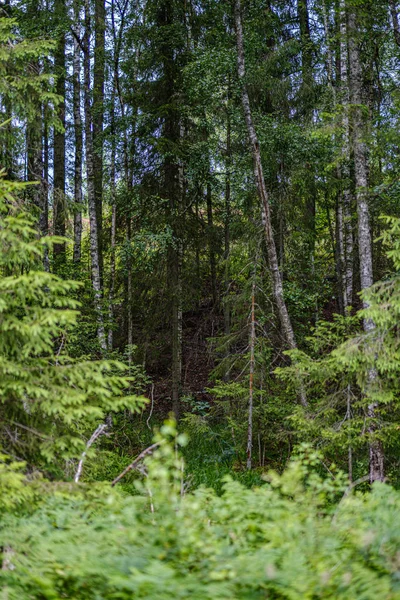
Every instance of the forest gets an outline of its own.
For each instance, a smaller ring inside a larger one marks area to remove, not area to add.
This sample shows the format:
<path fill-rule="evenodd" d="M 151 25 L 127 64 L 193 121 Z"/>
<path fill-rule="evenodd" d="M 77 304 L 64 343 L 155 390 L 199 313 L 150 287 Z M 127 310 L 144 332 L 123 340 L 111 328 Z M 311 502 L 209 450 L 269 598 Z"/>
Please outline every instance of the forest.
<path fill-rule="evenodd" d="M 396 0 L 0 0 L 0 595 L 2 600 L 254 599 L 299 600 L 400 600 L 400 23 L 400 3 Z"/>

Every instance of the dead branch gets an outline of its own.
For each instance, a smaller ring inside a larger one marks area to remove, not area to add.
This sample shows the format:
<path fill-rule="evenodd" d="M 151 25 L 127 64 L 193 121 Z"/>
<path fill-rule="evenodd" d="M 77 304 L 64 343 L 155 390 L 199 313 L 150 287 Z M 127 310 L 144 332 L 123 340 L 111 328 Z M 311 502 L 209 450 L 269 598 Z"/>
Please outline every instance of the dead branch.
<path fill-rule="evenodd" d="M 86 445 L 85 451 L 82 453 L 74 479 L 75 483 L 78 483 L 82 472 L 83 463 L 86 457 L 87 451 L 96 440 L 99 437 L 104 434 L 108 427 L 108 424 L 104 423 L 99 425 L 92 435 L 88 441 Z"/>
<path fill-rule="evenodd" d="M 136 459 L 129 465 L 125 468 L 123 472 L 119 475 L 112 481 L 111 485 L 114 486 L 130 471 L 136 468 L 139 462 L 148 455 L 152 454 L 152 453 L 162 442 L 156 442 L 146 449 L 140 453 Z"/>

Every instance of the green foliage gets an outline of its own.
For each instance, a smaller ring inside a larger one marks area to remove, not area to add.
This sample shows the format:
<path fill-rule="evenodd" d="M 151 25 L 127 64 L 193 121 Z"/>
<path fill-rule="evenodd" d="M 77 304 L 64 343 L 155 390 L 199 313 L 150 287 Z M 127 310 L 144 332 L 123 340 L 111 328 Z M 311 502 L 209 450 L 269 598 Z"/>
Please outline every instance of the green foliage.
<path fill-rule="evenodd" d="M 183 463 L 175 448 L 186 441 L 176 433 L 173 421 L 161 428 L 159 451 L 145 461 L 148 475 L 139 486 L 140 496 L 124 496 L 105 488 L 97 487 L 95 496 L 83 490 L 70 494 L 54 490 L 49 492 L 37 509 L 17 515 L 2 513 L 0 540 L 3 550 L 2 591 L 9 600 L 73 598 L 79 600 L 94 598 L 129 600 L 133 597 L 147 599 L 196 598 L 200 600 L 273 598 L 291 600 L 334 598 L 338 600 L 399 598 L 398 562 L 400 494 L 388 486 L 377 484 L 370 495 L 343 495 L 346 485 L 344 475 L 338 471 L 326 477 L 319 474 L 321 457 L 307 446 L 300 448 L 297 457 L 282 476 L 271 472 L 269 482 L 254 489 L 247 489 L 230 478 L 226 479 L 222 496 L 209 489 L 202 488 L 191 494 L 184 494 Z M 331 502 L 341 498 L 339 505 Z"/>
<path fill-rule="evenodd" d="M 27 485 L 25 474 L 23 472 L 26 466 L 24 463 L 15 461 L 11 462 L 7 456 L 0 454 L 0 505 L 4 511 L 10 511 L 23 505 L 33 499 L 34 493 L 32 486 Z"/>
<path fill-rule="evenodd" d="M 61 279 L 57 276 L 42 270 L 43 251 L 61 240 L 56 238 L 38 238 L 32 217 L 21 208 L 14 195 L 23 186 L 0 179 L 0 399 L 2 411 L 1 445 L 17 456 L 34 462 L 37 451 L 49 462 L 56 457 L 73 457 L 79 455 L 85 447 L 84 436 L 108 415 L 126 409 L 136 412 L 145 401 L 143 397 L 133 396 L 126 393 L 132 382 L 127 368 L 122 362 L 114 360 L 95 361 L 72 359 L 65 350 L 69 336 L 79 324 L 78 302 L 70 296 L 80 287 L 77 282 Z"/>
<path fill-rule="evenodd" d="M 310 408 L 305 411 L 298 409 L 291 419 L 305 439 L 322 442 L 328 455 L 340 453 L 344 459 L 347 448 L 362 449 L 374 438 L 382 441 L 388 451 L 396 451 L 400 443 L 398 423 L 400 406 L 398 400 L 400 393 L 399 381 L 400 367 L 400 342 L 398 324 L 400 312 L 400 280 L 398 274 L 376 283 L 362 294 L 366 307 L 354 316 L 335 316 L 332 322 L 319 322 L 309 340 L 310 354 L 298 351 L 290 353 L 293 361 L 292 366 L 278 369 L 278 375 L 295 387 L 300 374 L 308 388 Z M 389 247 L 388 256 L 393 262 L 396 270 L 400 267 L 399 236 L 400 227 L 399 220 L 390 217 L 383 219 L 389 227 L 382 235 L 383 242 Z M 375 414 L 372 419 L 367 407 L 375 404 Z M 360 330 L 362 322 L 370 324 L 366 329 Z"/>
<path fill-rule="evenodd" d="M 19 117 L 33 119 L 37 117 L 38 103 L 45 102 L 53 107 L 60 103 L 60 99 L 54 92 L 54 75 L 44 72 L 40 73 L 33 65 L 54 50 L 55 45 L 54 41 L 46 39 L 23 39 L 16 19 L 0 17 L 0 94 L 11 103 L 15 114 Z"/>

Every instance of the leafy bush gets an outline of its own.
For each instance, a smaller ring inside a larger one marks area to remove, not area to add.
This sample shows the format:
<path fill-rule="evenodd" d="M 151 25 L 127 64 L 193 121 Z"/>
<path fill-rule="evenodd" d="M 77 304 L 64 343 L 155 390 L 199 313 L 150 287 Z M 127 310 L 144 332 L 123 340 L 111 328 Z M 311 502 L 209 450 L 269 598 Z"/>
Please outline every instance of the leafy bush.
<path fill-rule="evenodd" d="M 0 539 L 3 549 L 2 591 L 7 600 L 72 598 L 78 600 L 100 598 L 107 600 L 191 598 L 198 599 L 266 598 L 299 600 L 323 598 L 376 600 L 400 598 L 399 560 L 400 530 L 398 515 L 400 508 L 400 493 L 381 483 L 374 486 L 371 494 L 344 497 L 337 505 L 334 501 L 344 495 L 345 477 L 338 471 L 328 478 L 320 477 L 320 458 L 305 445 L 283 475 L 270 474 L 269 482 L 250 490 L 227 477 L 222 496 L 217 496 L 213 490 L 201 488 L 190 494 L 182 494 L 182 461 L 176 451 L 176 446 L 184 440 L 175 433 L 173 422 L 163 427 L 158 452 L 146 461 L 148 477 L 138 485 L 140 496 L 124 496 L 103 485 L 77 487 L 73 493 L 55 488 L 31 513 L 3 513 Z"/>

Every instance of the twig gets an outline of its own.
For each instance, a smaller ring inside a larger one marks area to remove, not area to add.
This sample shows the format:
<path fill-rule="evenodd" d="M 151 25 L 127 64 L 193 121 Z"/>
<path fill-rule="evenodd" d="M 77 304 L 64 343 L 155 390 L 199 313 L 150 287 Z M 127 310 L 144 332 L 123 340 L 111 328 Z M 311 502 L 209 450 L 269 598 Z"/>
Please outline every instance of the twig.
<path fill-rule="evenodd" d="M 152 415 L 154 404 L 154 383 L 152 383 L 151 390 L 151 406 L 150 413 L 147 420 L 146 421 L 147 427 L 151 430 L 149 423 L 150 420 Z"/>
<path fill-rule="evenodd" d="M 96 440 L 99 436 L 103 435 L 108 427 L 109 426 L 105 423 L 99 425 L 92 435 L 88 441 L 86 445 L 85 451 L 82 453 L 74 479 L 75 483 L 78 483 L 82 472 L 83 463 L 86 457 L 87 451 Z"/>
<path fill-rule="evenodd" d="M 135 468 L 140 461 L 148 455 L 152 453 L 162 442 L 156 442 L 146 449 L 140 453 L 136 459 L 129 465 L 125 469 L 125 470 L 112 481 L 111 486 L 115 486 L 129 471 Z"/>
<path fill-rule="evenodd" d="M 342 500 L 348 496 L 353 489 L 355 487 L 362 483 L 369 481 L 370 477 L 369 475 L 366 475 L 362 477 L 351 483 L 345 491 L 343 496 Z"/>
<path fill-rule="evenodd" d="M 337 517 L 339 509 L 342 503 L 349 495 L 354 488 L 360 484 L 364 483 L 370 480 L 370 475 L 366 475 L 362 477 L 351 483 L 350 484 L 346 489 L 342 497 L 337 506 L 332 519 L 332 524 L 335 524 L 336 522 Z"/>

